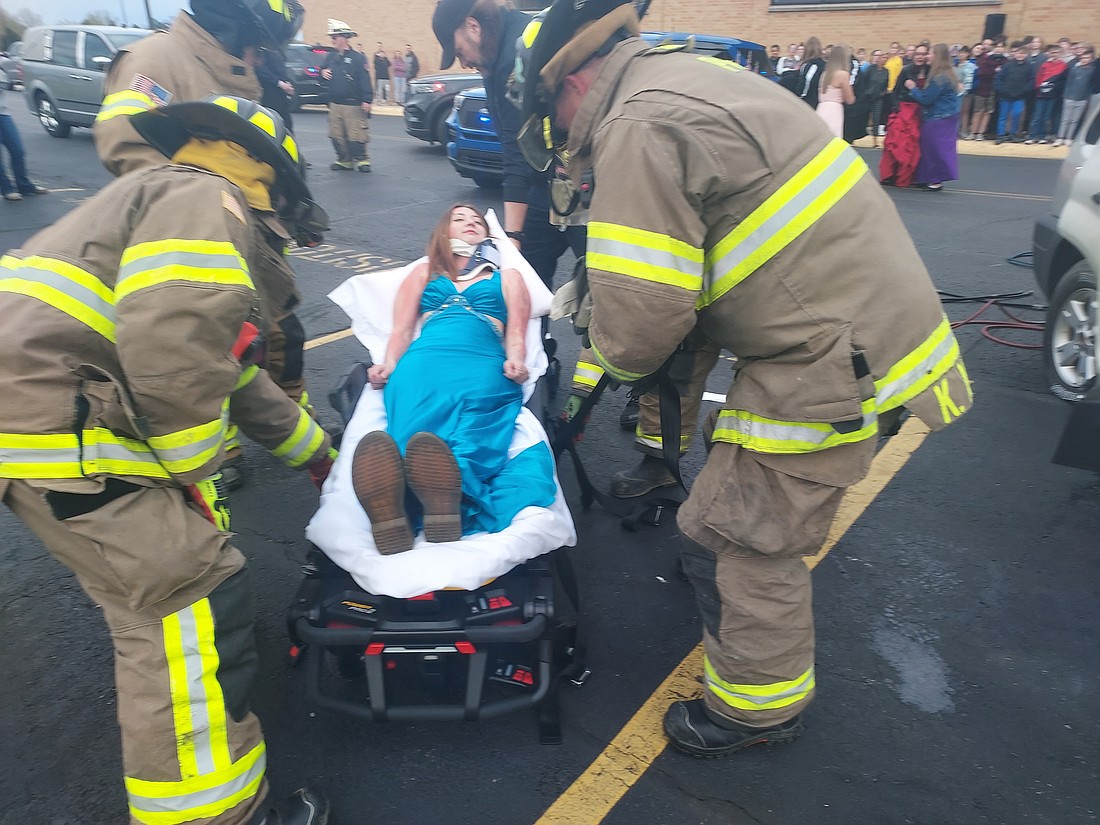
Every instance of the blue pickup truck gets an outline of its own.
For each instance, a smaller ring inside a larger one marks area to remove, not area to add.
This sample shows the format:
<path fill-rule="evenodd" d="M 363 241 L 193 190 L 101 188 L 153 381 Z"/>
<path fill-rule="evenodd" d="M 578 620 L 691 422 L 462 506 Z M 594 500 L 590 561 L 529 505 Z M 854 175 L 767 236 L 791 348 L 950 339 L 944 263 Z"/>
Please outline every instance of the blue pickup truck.
<path fill-rule="evenodd" d="M 461 176 L 471 179 L 479 187 L 499 186 L 502 174 L 501 145 L 488 108 L 486 92 L 482 86 L 463 90 L 456 95 L 450 115 L 446 122 L 448 132 L 447 153 L 452 165 Z M 654 43 L 686 43 L 692 39 L 691 52 L 731 60 L 759 74 L 768 75 L 772 70 L 764 47 L 756 43 L 735 38 L 684 33 L 644 32 L 641 37 Z"/>

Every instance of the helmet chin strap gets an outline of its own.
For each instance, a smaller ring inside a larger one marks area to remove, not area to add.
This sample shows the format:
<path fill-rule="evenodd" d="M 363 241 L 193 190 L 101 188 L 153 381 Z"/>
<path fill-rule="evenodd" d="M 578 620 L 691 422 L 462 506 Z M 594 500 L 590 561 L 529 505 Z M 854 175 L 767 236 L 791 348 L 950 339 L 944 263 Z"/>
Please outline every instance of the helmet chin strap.
<path fill-rule="evenodd" d="M 474 245 L 460 239 L 450 238 L 451 251 L 457 255 L 469 258 L 468 262 L 455 279 L 461 282 L 471 280 L 479 275 L 486 269 L 494 269 L 500 266 L 501 256 L 494 242 L 488 238 Z"/>

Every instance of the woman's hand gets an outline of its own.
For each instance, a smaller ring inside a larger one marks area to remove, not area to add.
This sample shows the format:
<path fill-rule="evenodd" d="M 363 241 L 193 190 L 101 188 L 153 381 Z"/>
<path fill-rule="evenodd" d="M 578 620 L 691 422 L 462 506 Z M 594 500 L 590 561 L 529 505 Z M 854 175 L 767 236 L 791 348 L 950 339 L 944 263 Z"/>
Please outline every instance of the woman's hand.
<path fill-rule="evenodd" d="M 384 388 L 393 370 L 391 365 L 372 364 L 368 369 L 368 379 L 372 387 L 378 391 Z"/>
<path fill-rule="evenodd" d="M 916 82 L 911 79 L 907 79 L 904 84 L 908 90 L 912 90 L 917 87 Z"/>
<path fill-rule="evenodd" d="M 522 361 L 514 359 L 507 359 L 504 363 L 504 373 L 505 377 L 519 384 L 523 384 L 528 379 L 528 370 L 526 366 Z"/>

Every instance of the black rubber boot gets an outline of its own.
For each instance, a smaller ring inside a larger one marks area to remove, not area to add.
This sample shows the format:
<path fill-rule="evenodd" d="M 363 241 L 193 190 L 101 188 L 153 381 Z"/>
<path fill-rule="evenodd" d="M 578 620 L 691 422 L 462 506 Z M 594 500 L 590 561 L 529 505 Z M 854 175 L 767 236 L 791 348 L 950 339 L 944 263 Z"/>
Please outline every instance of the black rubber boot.
<path fill-rule="evenodd" d="M 617 498 L 632 498 L 642 496 L 656 489 L 677 485 L 676 480 L 662 458 L 644 455 L 638 465 L 631 469 L 618 472 L 611 477 L 610 494 Z"/>
<path fill-rule="evenodd" d="M 243 465 L 243 459 L 239 451 L 236 455 L 226 459 L 219 469 L 222 475 L 222 482 L 228 491 L 234 491 L 239 489 L 245 485 L 247 480 L 247 475 Z"/>
<path fill-rule="evenodd" d="M 620 415 L 619 422 L 620 427 L 625 430 L 634 431 L 638 423 L 639 417 L 639 401 L 631 395 L 628 399 Z"/>
<path fill-rule="evenodd" d="M 670 706 L 664 718 L 664 731 L 674 749 L 696 757 L 709 758 L 725 756 L 758 744 L 771 744 L 791 742 L 800 736 L 804 728 L 799 716 L 773 727 L 757 728 L 742 725 L 727 719 L 721 719 L 707 708 L 703 699 L 677 701 Z"/>
<path fill-rule="evenodd" d="M 327 798 L 318 791 L 302 787 L 281 804 L 273 807 L 258 825 L 326 825 L 329 821 L 329 804 Z"/>

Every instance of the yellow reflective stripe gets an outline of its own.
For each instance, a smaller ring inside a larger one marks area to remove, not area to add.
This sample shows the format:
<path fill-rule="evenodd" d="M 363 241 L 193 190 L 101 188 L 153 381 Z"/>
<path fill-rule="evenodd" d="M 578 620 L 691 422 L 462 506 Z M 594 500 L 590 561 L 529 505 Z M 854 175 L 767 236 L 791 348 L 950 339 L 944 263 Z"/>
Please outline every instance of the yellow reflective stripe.
<path fill-rule="evenodd" d="M 603 222 L 591 222 L 588 226 L 586 263 L 589 268 L 620 274 L 648 281 L 665 284 L 696 292 L 702 288 L 704 256 L 703 249 L 667 235 L 622 225 Z"/>
<path fill-rule="evenodd" d="M 222 417 L 210 422 L 160 436 L 150 436 L 147 442 L 154 451 L 162 465 L 174 474 L 182 474 L 200 467 L 215 457 L 226 435 L 228 412 L 228 402 L 223 407 Z"/>
<path fill-rule="evenodd" d="M 247 263 L 231 242 L 176 239 L 167 239 L 138 244 L 128 248 L 122 256 L 115 292 L 118 301 L 139 290 L 173 281 L 253 287 Z"/>
<path fill-rule="evenodd" d="M 246 386 L 252 382 L 259 373 L 260 369 L 258 365 L 251 365 L 242 371 L 234 388 L 234 392 Z"/>
<path fill-rule="evenodd" d="M 299 162 L 299 151 L 296 142 L 291 134 L 287 133 L 282 142 L 282 147 L 291 157 L 295 163 Z M 284 255 L 286 251 L 284 247 Z"/>
<path fill-rule="evenodd" d="M 701 62 L 708 63 L 730 71 L 741 71 L 744 67 L 729 59 L 724 59 L 712 56 L 702 56 L 696 58 Z"/>
<path fill-rule="evenodd" d="M 530 49 L 537 38 L 538 34 L 541 29 L 543 21 L 536 19 L 527 24 L 521 36 L 524 47 Z"/>
<path fill-rule="evenodd" d="M 604 375 L 604 371 L 600 366 L 588 362 L 578 361 L 575 368 L 572 379 L 572 383 L 583 386 L 595 387 L 599 380 Z"/>
<path fill-rule="evenodd" d="M 260 788 L 266 769 L 266 746 L 261 742 L 239 760 L 223 770 L 176 782 L 159 782 L 126 777 L 125 783 L 129 799 L 130 813 L 136 821 L 148 825 L 173 825 L 203 819 L 211 819 L 254 797 Z"/>
<path fill-rule="evenodd" d="M 816 422 L 793 422 L 767 418 L 744 410 L 720 410 L 711 441 L 736 444 L 753 451 L 780 454 L 800 454 L 819 451 L 844 444 L 853 443 L 875 436 L 878 432 L 878 418 L 873 399 L 862 402 L 862 420 L 860 428 L 850 433 L 840 433 L 831 424 Z"/>
<path fill-rule="evenodd" d="M 209 599 L 205 598 L 166 617 L 162 621 L 180 775 L 184 780 L 223 771 L 233 763 L 228 744 L 226 713 L 223 692 L 216 678 L 220 659 L 215 643 L 214 624 Z"/>
<path fill-rule="evenodd" d="M 885 376 L 875 382 L 876 400 L 880 411 L 887 411 L 901 406 L 930 387 L 944 375 L 954 363 L 960 362 L 959 347 L 948 320 L 945 315 L 940 323 L 928 338 L 903 358 L 890 367 Z"/>
<path fill-rule="evenodd" d="M 645 377 L 645 374 L 633 373 L 626 370 L 617 368 L 610 364 L 600 351 L 594 342 L 591 342 L 591 349 L 593 353 L 597 358 L 604 369 L 611 377 L 620 382 L 627 383 L 633 382 Z"/>
<path fill-rule="evenodd" d="M 0 258 L 0 292 L 23 295 L 43 302 L 82 323 L 113 343 L 115 339 L 115 299 L 112 290 L 93 274 L 65 261 L 39 256 L 22 258 L 6 255 Z"/>
<path fill-rule="evenodd" d="M 314 455 L 324 441 L 324 431 L 304 409 L 299 409 L 299 420 L 292 434 L 272 451 L 274 455 L 281 458 L 291 467 L 299 467 Z"/>
<path fill-rule="evenodd" d="M 101 426 L 82 431 L 80 464 L 84 475 L 106 474 L 111 475 L 126 475 L 164 479 L 170 479 L 168 471 L 161 465 L 148 445 L 139 440 L 117 435 Z"/>
<path fill-rule="evenodd" d="M 641 444 L 659 449 L 663 449 L 663 437 L 659 435 L 648 434 L 641 431 L 639 426 L 636 430 L 635 434 L 637 442 Z M 692 433 L 680 434 L 680 445 L 681 451 L 689 449 L 692 437 Z"/>
<path fill-rule="evenodd" d="M 36 479 L 53 478 L 79 478 L 83 476 L 80 464 L 79 438 L 74 434 L 59 434 L 53 435 L 0 433 L 0 478 Z"/>
<path fill-rule="evenodd" d="M 815 675 L 813 665 L 795 679 L 763 685 L 736 684 L 725 681 L 719 677 L 708 658 L 704 654 L 704 664 L 705 678 L 707 688 L 730 707 L 746 711 L 759 711 L 786 707 L 805 699 L 815 687 Z"/>
<path fill-rule="evenodd" d="M 156 104 L 150 96 L 131 89 L 127 89 L 107 95 L 103 98 L 100 109 L 96 118 L 96 122 L 102 122 L 118 116 L 128 116 L 140 113 L 156 107 Z"/>
<path fill-rule="evenodd" d="M 816 222 L 851 189 L 868 171 L 865 162 L 843 140 L 833 139 L 821 152 L 742 221 L 707 253 L 706 287 L 696 303 L 699 308 L 708 306 L 760 268 Z"/>

